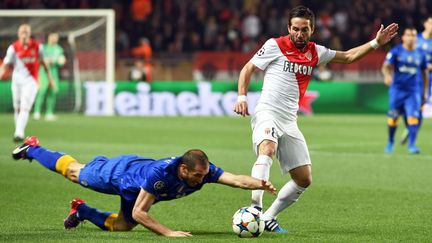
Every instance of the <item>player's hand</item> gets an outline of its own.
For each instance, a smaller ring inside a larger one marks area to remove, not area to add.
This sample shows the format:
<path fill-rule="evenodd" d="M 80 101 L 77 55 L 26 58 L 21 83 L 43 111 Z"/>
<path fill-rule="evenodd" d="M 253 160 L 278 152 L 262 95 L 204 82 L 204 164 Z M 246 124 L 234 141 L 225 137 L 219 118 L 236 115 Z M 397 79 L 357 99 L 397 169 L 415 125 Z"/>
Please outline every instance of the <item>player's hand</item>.
<path fill-rule="evenodd" d="M 392 77 L 388 75 L 385 75 L 384 78 L 384 84 L 388 86 L 390 86 L 392 82 Z"/>
<path fill-rule="evenodd" d="M 171 237 L 188 237 L 192 236 L 191 232 L 175 231 L 170 231 L 169 233 L 164 236 Z"/>
<path fill-rule="evenodd" d="M 58 91 L 58 88 L 53 79 L 49 78 L 49 84 L 48 84 L 50 89 L 56 92 Z"/>
<path fill-rule="evenodd" d="M 262 180 L 261 179 L 261 183 L 263 190 L 265 190 L 271 193 L 271 194 L 276 195 L 277 190 L 272 184 L 270 181 Z"/>
<path fill-rule="evenodd" d="M 248 116 L 249 116 L 248 105 L 246 101 L 240 101 L 242 102 L 238 102 L 235 104 L 234 111 L 236 113 L 243 116 L 243 117 Z"/>
<path fill-rule="evenodd" d="M 58 91 L 58 88 L 51 74 L 49 72 L 48 77 L 48 85 L 50 89 L 56 92 Z"/>
<path fill-rule="evenodd" d="M 399 24 L 393 23 L 391 24 L 385 28 L 384 27 L 382 24 L 376 35 L 376 39 L 379 45 L 381 46 L 386 44 L 397 35 L 398 25 Z"/>
<path fill-rule="evenodd" d="M 43 60 L 47 65 L 49 65 L 53 63 L 53 62 L 52 58 L 45 57 Z"/>

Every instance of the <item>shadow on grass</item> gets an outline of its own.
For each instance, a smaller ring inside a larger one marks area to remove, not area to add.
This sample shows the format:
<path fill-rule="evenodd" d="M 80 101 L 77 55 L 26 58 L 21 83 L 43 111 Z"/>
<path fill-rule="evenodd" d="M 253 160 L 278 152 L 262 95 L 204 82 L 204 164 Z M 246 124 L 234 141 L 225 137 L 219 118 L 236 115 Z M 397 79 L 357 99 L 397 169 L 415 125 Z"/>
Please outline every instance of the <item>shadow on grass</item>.
<path fill-rule="evenodd" d="M 240 239 L 235 233 L 228 231 L 204 231 L 196 230 L 191 233 L 196 237 L 214 238 L 221 239 L 227 239 L 225 240 L 234 239 Z M 288 234 L 282 234 L 265 232 L 258 238 L 262 239 L 266 239 L 265 238 L 269 239 L 278 238 L 285 238 L 290 235 Z"/>
<path fill-rule="evenodd" d="M 103 231 L 96 228 L 86 229 L 82 229 L 68 230 L 46 229 L 42 229 L 31 231 L 24 231 L 22 230 L 14 232 L 2 232 L 0 235 L 0 242 L 22 241 L 35 242 L 48 242 L 46 241 L 55 242 L 70 242 L 74 241 L 91 242 L 95 241 L 108 242 L 128 240 L 143 240 L 143 238 L 150 239 L 148 240 L 156 239 L 159 237 L 151 232 L 135 231 L 127 232 L 115 232 Z"/>
<path fill-rule="evenodd" d="M 215 237 L 219 238 L 222 237 L 231 237 L 236 235 L 232 232 L 222 231 L 207 231 L 195 230 L 191 232 L 194 236 L 198 236 Z"/>
<path fill-rule="evenodd" d="M 311 241 L 318 240 L 331 239 L 337 241 L 343 241 L 347 240 L 352 241 L 368 241 L 368 239 L 376 239 L 381 236 L 378 232 L 371 230 L 362 228 L 360 229 L 346 228 L 336 227 L 334 228 L 326 228 L 314 230 L 310 230 L 298 232 L 291 232 L 290 237 L 297 241 L 297 240 L 304 241 L 313 240 Z"/>

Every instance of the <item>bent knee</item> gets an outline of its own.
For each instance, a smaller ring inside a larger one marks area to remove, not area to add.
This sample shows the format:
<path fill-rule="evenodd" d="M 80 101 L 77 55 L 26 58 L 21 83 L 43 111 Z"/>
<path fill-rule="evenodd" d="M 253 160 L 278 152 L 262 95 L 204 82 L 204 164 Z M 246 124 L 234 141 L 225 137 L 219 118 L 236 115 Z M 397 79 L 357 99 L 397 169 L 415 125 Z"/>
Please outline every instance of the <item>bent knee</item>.
<path fill-rule="evenodd" d="M 393 127 L 397 126 L 398 124 L 398 120 L 393 118 L 387 118 L 387 125 Z"/>
<path fill-rule="evenodd" d="M 300 178 L 297 178 L 293 179 L 298 186 L 305 188 L 309 187 L 312 183 L 312 177 L 310 174 L 309 176 L 305 176 Z"/>
<path fill-rule="evenodd" d="M 407 119 L 407 124 L 410 125 L 417 125 L 419 124 L 419 120 L 418 118 L 413 116 L 409 116 Z"/>
<path fill-rule="evenodd" d="M 274 142 L 269 140 L 265 140 L 259 144 L 259 154 L 262 155 L 266 155 L 270 157 L 272 157 L 276 154 L 277 144 Z"/>
<path fill-rule="evenodd" d="M 69 164 L 68 165 L 64 176 L 68 179 L 72 181 L 73 182 L 78 183 L 78 180 L 80 171 L 84 166 L 84 164 L 82 164 L 76 161 L 73 161 Z"/>

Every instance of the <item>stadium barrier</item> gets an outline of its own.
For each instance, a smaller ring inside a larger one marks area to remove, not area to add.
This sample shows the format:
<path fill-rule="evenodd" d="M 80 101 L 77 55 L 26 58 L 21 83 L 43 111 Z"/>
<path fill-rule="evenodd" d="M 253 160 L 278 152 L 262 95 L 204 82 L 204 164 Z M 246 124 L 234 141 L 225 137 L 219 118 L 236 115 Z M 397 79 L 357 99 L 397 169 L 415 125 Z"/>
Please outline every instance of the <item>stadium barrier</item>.
<path fill-rule="evenodd" d="M 236 115 L 232 111 L 237 95 L 237 84 L 233 82 L 203 82 L 181 81 L 169 81 L 146 83 L 140 82 L 118 81 L 115 88 L 114 106 L 115 114 L 123 116 L 219 116 L 227 115 L 232 116 Z M 331 82 L 318 82 L 312 81 L 304 97 L 300 103 L 300 112 L 307 115 L 318 113 L 380 113 L 385 114 L 387 107 L 387 88 L 381 84 L 363 84 L 349 81 Z M 106 104 L 106 94 L 107 86 L 105 82 L 85 82 L 82 91 L 84 98 L 84 104 L 82 112 L 87 115 L 103 115 Z M 74 96 L 70 82 L 60 82 L 60 91 L 58 97 L 57 110 L 63 112 L 71 112 L 74 106 L 73 99 L 67 98 Z M 0 82 L 0 112 L 12 112 L 12 101 L 10 89 L 10 82 Z M 263 82 L 252 81 L 248 95 L 250 110 L 252 112 L 257 101 Z"/>
<path fill-rule="evenodd" d="M 237 80 L 240 72 L 243 67 L 255 53 L 231 52 L 226 52 L 197 52 L 193 57 L 193 80 L 205 81 L 212 80 Z M 332 74 L 333 79 L 346 80 L 355 80 L 362 83 L 382 83 L 381 67 L 385 58 L 386 52 L 380 50 L 369 54 L 360 60 L 349 65 L 344 64 L 332 63 L 327 65 Z M 258 80 L 262 80 L 264 72 L 253 72 L 253 79 Z"/>

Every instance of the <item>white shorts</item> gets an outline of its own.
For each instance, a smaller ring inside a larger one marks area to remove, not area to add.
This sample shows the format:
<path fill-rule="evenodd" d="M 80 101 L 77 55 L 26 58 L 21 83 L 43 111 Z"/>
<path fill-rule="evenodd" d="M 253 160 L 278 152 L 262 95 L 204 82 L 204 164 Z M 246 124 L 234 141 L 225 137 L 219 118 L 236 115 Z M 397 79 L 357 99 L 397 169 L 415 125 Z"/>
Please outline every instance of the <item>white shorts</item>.
<path fill-rule="evenodd" d="M 11 85 L 12 92 L 13 106 L 15 110 L 30 111 L 32 107 L 36 97 L 38 90 L 38 86 L 37 81 L 32 78 L 29 77 L 24 80 L 13 80 L 12 83 L 12 87 Z"/>
<path fill-rule="evenodd" d="M 262 111 L 255 114 L 251 120 L 251 124 L 253 132 L 252 136 L 253 144 L 253 148 L 257 156 L 258 154 L 258 147 L 262 141 L 267 140 L 274 141 L 277 145 L 277 153 L 276 155 L 280 163 L 280 170 L 285 174 L 291 170 L 298 167 L 311 164 L 311 162 L 307 146 L 304 136 L 298 128 L 297 123 L 294 121 L 287 122 L 277 118 L 277 116 L 272 113 Z"/>

